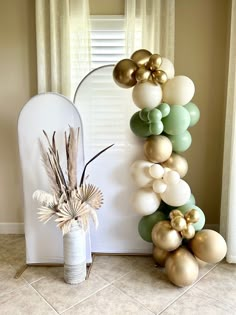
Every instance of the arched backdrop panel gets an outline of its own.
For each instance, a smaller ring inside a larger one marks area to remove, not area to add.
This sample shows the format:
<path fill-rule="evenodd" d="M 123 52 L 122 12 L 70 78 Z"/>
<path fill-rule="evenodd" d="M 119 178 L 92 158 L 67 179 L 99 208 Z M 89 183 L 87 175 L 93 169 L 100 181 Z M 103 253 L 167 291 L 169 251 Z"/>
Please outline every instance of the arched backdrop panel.
<path fill-rule="evenodd" d="M 104 204 L 100 210 L 98 210 L 99 224 L 98 230 L 95 231 L 92 224 L 90 231 L 92 252 L 111 253 L 151 253 L 151 244 L 142 240 L 138 233 L 138 223 L 141 217 L 132 210 L 132 195 L 136 188 L 130 176 L 129 171 L 130 165 L 136 160 L 143 157 L 143 141 L 134 136 L 129 127 L 129 122 L 132 114 L 139 109 L 133 104 L 131 94 L 131 89 L 123 89 L 118 87 L 112 80 L 113 64 L 95 69 L 86 76 L 77 88 L 74 98 L 74 103 L 80 113 L 83 123 L 84 128 L 85 160 L 87 161 L 98 152 L 107 146 L 114 143 L 115 145 L 92 162 L 88 168 L 87 173 L 88 176 L 87 181 L 95 184 L 104 192 Z"/>
<path fill-rule="evenodd" d="M 63 263 L 63 243 L 62 232 L 56 227 L 56 223 L 52 218 L 48 223 L 44 224 L 38 220 L 37 209 L 39 204 L 32 199 L 33 192 L 38 189 L 50 192 L 49 182 L 41 160 L 38 142 L 39 138 L 46 144 L 46 140 L 41 130 L 45 130 L 50 138 L 55 130 L 56 132 L 56 141 L 59 151 L 61 162 L 65 170 L 66 166 L 66 160 L 64 142 L 64 131 L 69 131 L 69 127 L 80 127 L 80 132 L 78 162 L 78 178 L 80 179 L 84 164 L 83 131 L 81 119 L 79 114 L 73 103 L 63 96 L 55 93 L 40 94 L 30 99 L 21 111 L 18 122 L 18 134 L 20 158 L 21 162 L 24 202 L 24 216 L 25 228 L 26 250 L 26 263 Z M 91 263 L 90 237 L 88 232 L 87 239 L 87 261 Z"/>

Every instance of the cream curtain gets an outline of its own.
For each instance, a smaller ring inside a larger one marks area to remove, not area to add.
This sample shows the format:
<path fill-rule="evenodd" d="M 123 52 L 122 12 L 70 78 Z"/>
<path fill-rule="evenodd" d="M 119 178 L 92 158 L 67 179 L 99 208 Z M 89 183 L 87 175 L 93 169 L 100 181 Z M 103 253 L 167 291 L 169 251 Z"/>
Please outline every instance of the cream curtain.
<path fill-rule="evenodd" d="M 226 258 L 229 263 L 236 263 L 236 109 L 235 111 L 236 105 L 236 0 L 232 0 L 231 14 L 230 33 L 229 62 L 228 71 L 227 102 L 225 128 L 225 142 L 224 147 L 223 170 L 222 190 L 221 207 L 220 230 L 221 234 L 225 237 L 228 246 L 228 250 Z"/>
<path fill-rule="evenodd" d="M 89 43 L 89 4 L 88 0 L 36 0 L 36 32 L 37 54 L 38 93 L 49 91 L 57 92 L 66 96 L 71 97 L 72 92 L 71 82 L 72 76 L 83 76 L 84 72 L 84 59 L 89 65 L 90 56 Z M 71 72 L 71 61 L 75 59 L 77 63 L 73 75 Z M 72 50 L 75 46 L 78 49 L 77 52 Z M 81 56 L 83 56 L 83 60 L 81 62 Z M 73 45 L 71 40 L 73 36 Z"/>
<path fill-rule="evenodd" d="M 174 49 L 175 27 L 175 0 L 126 0 L 125 5 L 126 29 L 126 53 L 128 57 L 136 50 L 141 48 L 149 50 L 153 53 L 158 53 L 164 57 L 168 58 L 174 63 Z"/>

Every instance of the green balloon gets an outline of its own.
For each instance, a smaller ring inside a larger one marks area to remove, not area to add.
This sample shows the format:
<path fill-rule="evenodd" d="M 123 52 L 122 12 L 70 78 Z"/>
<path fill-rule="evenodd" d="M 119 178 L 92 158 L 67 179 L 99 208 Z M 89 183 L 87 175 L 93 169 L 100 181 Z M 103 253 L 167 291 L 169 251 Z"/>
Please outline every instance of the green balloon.
<path fill-rule="evenodd" d="M 136 112 L 131 118 L 130 123 L 130 127 L 132 131 L 136 136 L 141 137 L 147 137 L 151 135 L 150 131 L 149 130 L 149 124 L 140 119 L 139 114 L 139 112 Z"/>
<path fill-rule="evenodd" d="M 177 153 L 183 152 L 187 150 L 190 146 L 192 141 L 192 139 L 191 135 L 187 129 L 185 132 L 179 135 L 167 135 L 167 136 L 170 140 L 172 144 L 173 151 L 174 151 Z"/>
<path fill-rule="evenodd" d="M 150 111 L 148 115 L 148 118 L 150 122 L 155 123 L 161 120 L 162 119 L 162 115 L 161 111 L 155 108 L 151 110 Z"/>
<path fill-rule="evenodd" d="M 163 213 L 158 210 L 157 211 L 150 215 L 142 217 L 138 225 L 138 231 L 142 239 L 148 242 L 152 242 L 152 238 L 151 235 L 154 225 L 160 221 L 166 220 L 168 217 Z"/>
<path fill-rule="evenodd" d="M 161 111 L 162 115 L 162 117 L 167 117 L 165 116 L 169 115 L 170 111 L 170 106 L 166 103 L 162 103 L 158 105 L 157 108 L 157 109 Z"/>
<path fill-rule="evenodd" d="M 144 108 L 140 111 L 139 112 L 139 116 L 142 121 L 148 122 L 149 120 L 148 116 L 149 116 L 150 109 L 148 108 Z"/>
<path fill-rule="evenodd" d="M 168 116 L 162 119 L 162 121 L 164 125 L 164 132 L 170 135 L 177 135 L 181 134 L 185 131 L 186 131 L 189 126 L 190 122 L 190 115 L 187 109 L 186 110 L 183 106 L 177 105 L 172 105 L 170 108 L 170 112 Z"/>
<path fill-rule="evenodd" d="M 188 201 L 188 202 L 183 205 L 177 208 L 180 210 L 183 211 L 188 211 L 192 209 L 191 207 L 195 205 L 195 198 L 193 194 L 192 193 Z"/>
<path fill-rule="evenodd" d="M 195 104 L 191 102 L 190 102 L 183 107 L 186 109 L 187 109 L 190 115 L 190 125 L 188 126 L 192 127 L 193 126 L 199 121 L 200 117 L 200 111 L 196 104 Z"/>
<path fill-rule="evenodd" d="M 160 135 L 163 131 L 163 123 L 160 121 L 159 121 L 155 123 L 151 123 L 149 126 L 149 130 L 152 135 Z"/>
<path fill-rule="evenodd" d="M 195 229 L 195 231 L 199 231 L 200 230 L 204 227 L 205 223 L 205 217 L 204 213 L 200 208 L 195 205 L 190 206 L 188 209 L 180 209 L 183 207 L 178 207 L 179 210 L 184 214 L 189 211 L 193 209 L 197 210 L 199 213 L 200 217 L 198 221 L 199 222 L 194 223 L 193 225 Z"/>

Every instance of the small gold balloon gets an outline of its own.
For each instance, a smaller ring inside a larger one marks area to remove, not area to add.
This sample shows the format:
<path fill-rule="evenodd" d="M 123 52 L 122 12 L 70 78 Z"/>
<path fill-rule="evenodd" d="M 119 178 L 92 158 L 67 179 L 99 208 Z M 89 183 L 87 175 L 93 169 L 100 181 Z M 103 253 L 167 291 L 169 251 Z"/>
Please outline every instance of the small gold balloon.
<path fill-rule="evenodd" d="M 133 60 L 127 59 L 123 59 L 116 64 L 113 70 L 113 78 L 116 84 L 123 88 L 130 88 L 134 86 L 137 82 L 135 78 L 135 73 L 138 68 L 136 64 Z"/>
<path fill-rule="evenodd" d="M 147 64 L 147 68 L 151 70 L 151 71 L 155 71 L 156 70 L 161 66 L 162 60 L 161 56 L 158 54 L 155 54 L 151 55 Z"/>
<path fill-rule="evenodd" d="M 177 286 L 182 287 L 190 285 L 196 281 L 198 277 L 199 271 L 198 263 L 197 262 L 193 255 L 185 248 L 181 247 L 177 249 L 177 250 L 170 254 L 166 261 L 165 265 L 165 269 L 168 277 L 171 282 Z"/>
<path fill-rule="evenodd" d="M 172 219 L 177 216 L 184 217 L 183 213 L 181 211 L 177 209 L 173 210 L 169 213 L 170 220 L 171 219 Z"/>
<path fill-rule="evenodd" d="M 193 238 L 195 234 L 195 230 L 194 226 L 191 223 L 187 224 L 187 225 L 186 229 L 185 229 L 181 231 L 181 235 L 184 237 L 182 238 L 191 239 Z"/>
<path fill-rule="evenodd" d="M 165 221 L 161 221 L 156 224 L 155 225 L 152 230 L 152 240 L 155 246 L 167 251 L 171 251 L 174 250 L 180 246 L 182 242 L 182 238 L 178 232 L 171 227 L 170 222 L 171 221 L 163 220 Z"/>
<path fill-rule="evenodd" d="M 227 251 L 227 247 L 226 243 L 224 239 L 220 234 L 213 230 L 206 229 L 198 231 L 195 235 L 195 236 L 189 243 L 190 248 L 195 256 L 199 258 L 199 259 L 208 263 L 216 263 L 222 260 L 225 256 Z"/>
<path fill-rule="evenodd" d="M 148 160 L 154 163 L 160 163 L 166 161 L 170 156 L 172 152 L 172 144 L 170 140 L 165 136 L 160 135 L 156 136 L 152 136 L 148 137 L 144 144 L 144 152 Z"/>
<path fill-rule="evenodd" d="M 152 55 L 151 52 L 145 49 L 141 49 L 136 51 L 131 55 L 131 59 L 139 66 L 145 65 L 149 60 L 150 56 Z"/>
<path fill-rule="evenodd" d="M 162 84 L 166 83 L 168 79 L 168 78 L 165 72 L 161 70 L 157 70 L 153 72 L 152 73 L 152 78 L 153 82 L 157 84 L 157 83 Z"/>
<path fill-rule="evenodd" d="M 188 164 L 186 159 L 180 155 L 175 153 L 172 153 L 169 159 L 163 163 L 162 164 L 163 167 L 171 168 L 170 169 L 178 172 L 181 178 L 182 178 L 187 174 L 188 168 Z"/>
<path fill-rule="evenodd" d="M 187 228 L 187 226 L 185 218 L 184 218 L 181 216 L 176 216 L 171 220 L 171 224 L 172 228 L 176 229 L 175 230 L 180 232 L 181 231 Z"/>
<path fill-rule="evenodd" d="M 193 209 L 191 210 L 187 212 L 186 212 L 184 216 L 187 222 L 190 223 L 194 223 L 198 222 L 200 218 L 200 213 L 195 209 Z"/>
<path fill-rule="evenodd" d="M 166 260 L 170 254 L 170 252 L 162 249 L 155 246 L 154 245 L 153 252 L 153 257 L 155 261 L 156 261 L 159 266 L 164 267 L 165 265 Z"/>
<path fill-rule="evenodd" d="M 151 72 L 144 67 L 140 67 L 135 73 L 135 78 L 137 82 L 144 82 L 149 80 L 151 73 Z"/>

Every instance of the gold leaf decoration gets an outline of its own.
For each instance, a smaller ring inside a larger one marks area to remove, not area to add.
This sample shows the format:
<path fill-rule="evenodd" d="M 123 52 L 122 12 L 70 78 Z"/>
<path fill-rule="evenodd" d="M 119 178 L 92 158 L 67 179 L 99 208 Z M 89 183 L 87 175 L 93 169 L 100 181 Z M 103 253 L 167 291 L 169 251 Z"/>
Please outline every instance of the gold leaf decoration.
<path fill-rule="evenodd" d="M 88 205 L 94 209 L 98 209 L 102 206 L 103 202 L 103 195 L 101 191 L 95 186 L 91 184 L 85 184 L 78 188 L 77 193 L 78 198 L 83 202 L 87 203 Z"/>

